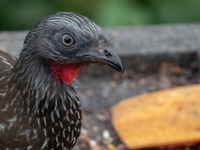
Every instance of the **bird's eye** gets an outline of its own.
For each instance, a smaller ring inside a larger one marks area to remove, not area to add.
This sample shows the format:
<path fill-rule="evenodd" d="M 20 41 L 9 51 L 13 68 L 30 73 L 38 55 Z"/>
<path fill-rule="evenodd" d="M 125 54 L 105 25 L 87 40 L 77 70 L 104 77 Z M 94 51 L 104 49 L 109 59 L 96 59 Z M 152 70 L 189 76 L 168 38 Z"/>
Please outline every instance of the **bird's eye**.
<path fill-rule="evenodd" d="M 75 44 L 75 40 L 74 39 L 71 35 L 66 33 L 67 34 L 63 34 L 61 38 L 63 38 L 61 40 L 63 45 L 68 47 L 74 45 Z"/>

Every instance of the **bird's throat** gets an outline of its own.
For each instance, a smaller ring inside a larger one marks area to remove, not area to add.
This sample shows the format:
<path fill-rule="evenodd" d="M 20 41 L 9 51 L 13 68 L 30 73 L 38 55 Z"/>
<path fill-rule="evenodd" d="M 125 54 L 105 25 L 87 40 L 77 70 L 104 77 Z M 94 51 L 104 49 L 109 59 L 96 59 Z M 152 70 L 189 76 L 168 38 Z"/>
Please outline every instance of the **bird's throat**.
<path fill-rule="evenodd" d="M 66 64 L 60 64 L 55 62 L 51 62 L 50 64 L 51 76 L 52 74 L 53 78 L 59 80 L 57 79 L 61 79 L 64 84 L 70 84 L 77 75 L 78 71 L 79 71 L 81 66 L 82 66 L 82 63 Z"/>

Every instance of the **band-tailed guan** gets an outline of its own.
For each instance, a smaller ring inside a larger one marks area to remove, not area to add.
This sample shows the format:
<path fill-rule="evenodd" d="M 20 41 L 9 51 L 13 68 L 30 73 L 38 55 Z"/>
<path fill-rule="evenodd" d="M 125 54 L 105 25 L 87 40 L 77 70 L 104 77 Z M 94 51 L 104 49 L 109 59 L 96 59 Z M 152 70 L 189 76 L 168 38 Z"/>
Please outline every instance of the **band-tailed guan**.
<path fill-rule="evenodd" d="M 22 51 L 18 59 L 17 59 L 0 50 L 0 149 L 11 150 L 9 149 L 21 150 L 25 149 L 30 150 L 66 150 L 71 148 L 75 145 L 76 141 L 79 136 L 81 128 L 81 116 L 80 103 L 76 93 L 73 87 L 73 80 L 76 76 L 79 70 L 84 64 L 93 63 L 107 64 L 118 71 L 123 72 L 123 66 L 119 57 L 113 50 L 111 44 L 100 27 L 89 19 L 81 15 L 68 12 L 60 12 L 46 18 L 36 25 L 27 35 L 25 39 Z"/>

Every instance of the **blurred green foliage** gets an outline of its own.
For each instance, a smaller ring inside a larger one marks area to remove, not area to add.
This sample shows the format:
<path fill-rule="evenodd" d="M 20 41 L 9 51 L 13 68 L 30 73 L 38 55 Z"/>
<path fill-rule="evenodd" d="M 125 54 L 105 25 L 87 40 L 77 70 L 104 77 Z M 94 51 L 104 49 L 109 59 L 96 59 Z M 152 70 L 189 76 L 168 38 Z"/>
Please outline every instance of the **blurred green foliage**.
<path fill-rule="evenodd" d="M 191 22 L 195 23 L 200 21 L 200 0 L 0 0 L 0 30 L 19 30 L 30 29 L 33 25 L 46 16 L 59 11 L 70 11 L 79 13 L 87 16 L 102 26 L 109 26 L 140 25 L 153 24 L 176 23 L 182 23 Z"/>

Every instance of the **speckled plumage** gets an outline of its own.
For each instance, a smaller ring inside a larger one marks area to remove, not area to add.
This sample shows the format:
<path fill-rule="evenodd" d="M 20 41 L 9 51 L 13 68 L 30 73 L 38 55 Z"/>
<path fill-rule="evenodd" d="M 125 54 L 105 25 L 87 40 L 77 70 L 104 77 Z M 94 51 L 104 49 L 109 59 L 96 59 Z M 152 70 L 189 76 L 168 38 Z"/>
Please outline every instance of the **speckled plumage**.
<path fill-rule="evenodd" d="M 16 73 L 14 69 L 18 70 L 21 65 L 18 66 L 18 62 L 12 71 L 10 70 L 13 64 L 9 60 L 15 61 L 11 57 L 7 60 L 0 57 L 0 62 L 2 63 L 6 62 L 7 64 L 8 65 L 4 64 L 5 68 L 4 67 L 5 72 L 1 71 L 0 75 L 1 79 L 0 84 L 0 147 L 6 149 L 7 147 L 11 149 L 16 148 L 24 149 L 28 148 L 37 150 L 38 149 L 50 149 L 52 148 L 57 149 L 68 148 L 72 147 L 75 143 L 80 133 L 81 123 L 81 116 L 80 103 L 77 97 L 74 89 L 71 85 L 67 85 L 63 84 L 59 81 L 55 81 L 50 75 L 44 73 L 36 65 L 33 64 L 35 73 L 43 75 L 39 78 L 35 78 L 35 75 L 29 78 L 28 74 L 26 75 L 27 70 L 22 68 L 21 70 Z M 0 54 L 2 57 L 2 51 Z M 31 79 L 34 82 L 30 82 Z M 12 64 L 8 64 L 10 62 Z"/>
<path fill-rule="evenodd" d="M 85 17 L 74 13 L 58 13 L 44 19 L 29 32 L 24 42 L 24 47 L 18 60 L 4 52 L 0 51 L 0 149 L 14 149 L 21 150 L 25 149 L 42 150 L 67 150 L 74 146 L 81 130 L 81 114 L 80 103 L 72 84 L 63 84 L 61 80 L 55 80 L 50 73 L 50 61 L 67 64 L 81 62 L 100 62 L 106 64 L 106 63 L 118 70 L 123 70 L 122 67 L 121 62 L 117 55 L 112 50 L 110 53 L 116 61 L 108 59 L 102 52 L 103 48 L 111 46 L 100 27 Z M 60 42 L 60 35 L 67 32 L 74 35 L 77 43 L 72 48 L 64 47 Z"/>

